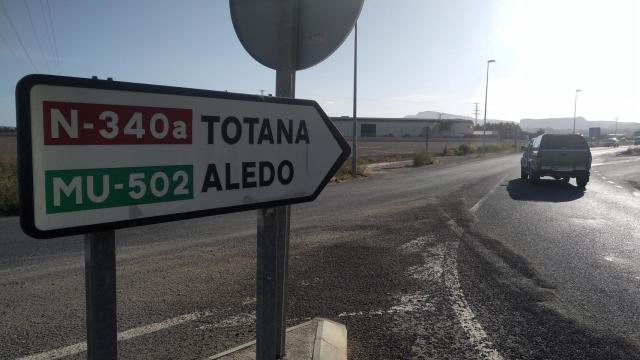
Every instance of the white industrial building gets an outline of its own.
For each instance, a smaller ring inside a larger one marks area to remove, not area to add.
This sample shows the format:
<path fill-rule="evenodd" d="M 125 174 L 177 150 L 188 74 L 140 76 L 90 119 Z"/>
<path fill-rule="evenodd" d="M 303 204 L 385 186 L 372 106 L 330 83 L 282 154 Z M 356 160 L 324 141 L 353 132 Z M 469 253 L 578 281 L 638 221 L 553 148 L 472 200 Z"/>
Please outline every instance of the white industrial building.
<path fill-rule="evenodd" d="M 424 137 L 426 127 L 430 127 L 430 137 L 473 137 L 473 121 L 461 119 L 429 119 L 407 118 L 381 118 L 357 117 L 357 137 L 368 138 L 392 137 L 396 138 Z M 333 117 L 331 120 L 344 137 L 352 137 L 353 131 L 353 117 L 342 116 L 344 117 Z"/>

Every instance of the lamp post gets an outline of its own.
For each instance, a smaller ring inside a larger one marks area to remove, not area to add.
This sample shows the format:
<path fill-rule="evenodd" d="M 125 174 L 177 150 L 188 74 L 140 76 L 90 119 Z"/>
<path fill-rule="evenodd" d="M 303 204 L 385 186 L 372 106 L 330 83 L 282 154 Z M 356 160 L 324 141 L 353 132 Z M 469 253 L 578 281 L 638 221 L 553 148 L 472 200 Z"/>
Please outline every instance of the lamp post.
<path fill-rule="evenodd" d="M 489 68 L 490 64 L 495 62 L 495 60 L 489 60 L 488 59 L 487 64 L 486 82 L 485 95 L 484 118 L 483 125 L 483 153 L 486 153 L 486 128 L 487 110 L 488 86 L 489 72 Z"/>
<path fill-rule="evenodd" d="M 576 120 L 577 104 L 577 99 L 578 93 L 582 90 L 578 89 L 575 92 L 574 108 L 573 125 L 573 132 L 571 133 L 575 134 L 575 124 Z"/>

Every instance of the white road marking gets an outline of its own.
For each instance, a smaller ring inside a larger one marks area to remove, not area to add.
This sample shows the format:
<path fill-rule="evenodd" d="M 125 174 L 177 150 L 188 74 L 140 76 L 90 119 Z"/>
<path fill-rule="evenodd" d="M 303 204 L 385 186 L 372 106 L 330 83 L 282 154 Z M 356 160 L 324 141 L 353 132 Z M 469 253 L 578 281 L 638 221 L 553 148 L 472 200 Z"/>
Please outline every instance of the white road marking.
<path fill-rule="evenodd" d="M 345 312 L 338 314 L 338 317 L 365 316 L 370 316 L 414 312 L 418 311 L 425 312 L 423 311 L 435 312 L 436 310 L 435 306 L 431 303 L 427 301 L 428 297 L 426 294 L 419 293 L 401 296 L 399 304 L 393 306 L 386 310 L 379 309 L 375 310 L 352 312 Z"/>
<path fill-rule="evenodd" d="M 612 165 L 616 164 L 623 163 L 631 162 L 640 161 L 640 157 L 637 157 L 632 159 L 616 160 L 607 162 L 599 163 L 594 163 L 590 166 L 594 167 L 608 165 Z"/>
<path fill-rule="evenodd" d="M 623 189 L 623 187 L 619 185 L 616 185 L 616 189 L 617 188 Z"/>
<path fill-rule="evenodd" d="M 446 243 L 435 242 L 433 235 L 419 237 L 401 246 L 399 250 L 409 253 L 422 253 L 424 262 L 419 265 L 410 267 L 407 271 L 408 275 L 424 282 L 431 288 L 437 284 L 444 285 L 449 302 L 470 343 L 480 355 L 482 359 L 495 360 L 503 360 L 502 356 L 496 351 L 480 323 L 476 321 L 475 317 L 466 300 L 460 285 L 457 269 L 457 249 L 460 239 L 464 232 L 452 219 L 446 222 L 458 238 Z M 401 297 L 400 305 L 394 306 L 388 310 L 378 310 L 344 313 L 337 315 L 340 317 L 370 315 L 380 315 L 393 312 L 428 311 L 437 311 L 427 294 L 420 293 Z M 433 243 L 430 247 L 427 243 Z"/>
<path fill-rule="evenodd" d="M 254 324 L 256 320 L 255 312 L 247 314 L 248 313 L 242 313 L 223 320 L 217 323 L 204 325 L 197 328 L 199 330 L 203 330 L 217 328 L 225 328 L 246 325 L 246 326 Z"/>
<path fill-rule="evenodd" d="M 475 204 L 470 208 L 470 212 L 475 213 L 482 205 L 487 199 L 490 196 L 494 193 L 506 178 L 507 174 L 501 178 L 501 180 L 488 192 Z"/>
<path fill-rule="evenodd" d="M 607 179 L 607 177 L 601 176 L 602 179 L 605 180 Z"/>
<path fill-rule="evenodd" d="M 194 321 L 214 314 L 213 312 L 205 311 L 203 312 L 196 312 L 171 318 L 164 321 L 135 328 L 118 333 L 118 341 L 125 341 L 137 337 L 145 335 L 165 329 L 188 322 Z M 19 358 L 18 360 L 33 360 L 56 359 L 81 353 L 87 351 L 87 346 L 86 342 L 82 342 L 71 345 Z M 225 321 L 224 319 L 221 323 Z"/>
<path fill-rule="evenodd" d="M 608 181 L 608 183 L 613 184 L 614 184 L 616 183 L 612 181 Z"/>
<path fill-rule="evenodd" d="M 503 358 L 493 347 L 493 345 L 480 323 L 476 320 L 475 315 L 467 302 L 460 284 L 457 269 L 457 250 L 459 241 L 449 243 L 443 265 L 444 282 L 449 291 L 449 297 L 454 311 L 465 332 L 471 343 L 484 359 L 497 360 L 502 360 Z M 447 224 L 460 237 L 464 232 L 463 228 L 462 230 L 452 218 Z"/>

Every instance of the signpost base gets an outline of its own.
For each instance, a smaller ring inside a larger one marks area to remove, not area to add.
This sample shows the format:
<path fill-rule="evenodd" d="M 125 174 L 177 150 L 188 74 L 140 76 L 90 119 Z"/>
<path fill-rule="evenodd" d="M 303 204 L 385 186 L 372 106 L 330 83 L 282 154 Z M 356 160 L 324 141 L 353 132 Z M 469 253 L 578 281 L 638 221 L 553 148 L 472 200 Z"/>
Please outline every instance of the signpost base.
<path fill-rule="evenodd" d="M 115 251 L 115 232 L 112 230 L 98 233 L 85 234 L 85 267 L 87 339 L 87 360 L 112 360 L 117 359 L 117 329 Z"/>
<path fill-rule="evenodd" d="M 290 205 L 258 210 L 257 249 L 257 285 L 256 292 L 257 296 L 256 311 L 256 359 L 283 359 L 285 354 L 285 339 L 286 293 L 288 258 Z"/>

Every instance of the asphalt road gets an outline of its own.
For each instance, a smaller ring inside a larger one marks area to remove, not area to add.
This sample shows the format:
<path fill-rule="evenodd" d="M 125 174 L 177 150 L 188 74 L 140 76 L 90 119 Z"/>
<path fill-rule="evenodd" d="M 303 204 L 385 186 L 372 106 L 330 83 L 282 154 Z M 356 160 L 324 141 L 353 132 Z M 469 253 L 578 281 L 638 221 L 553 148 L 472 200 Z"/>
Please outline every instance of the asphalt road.
<path fill-rule="evenodd" d="M 388 359 L 411 358 L 440 359 L 640 359 L 639 345 L 640 313 L 640 271 L 639 192 L 632 181 L 640 179 L 640 158 L 616 157 L 612 150 L 594 150 L 594 171 L 586 191 L 550 180 L 534 187 L 519 180 L 518 155 L 473 159 L 457 164 L 391 170 L 368 178 L 329 185 L 317 201 L 293 207 L 288 324 L 293 325 L 315 316 L 323 316 L 345 323 L 349 332 L 349 359 Z M 117 231 L 119 350 L 122 359 L 201 359 L 254 338 L 255 315 L 255 211 Z M 85 326 L 83 252 L 81 237 L 52 240 L 33 240 L 21 234 L 15 217 L 0 220 L 0 358 L 84 358 Z"/>

